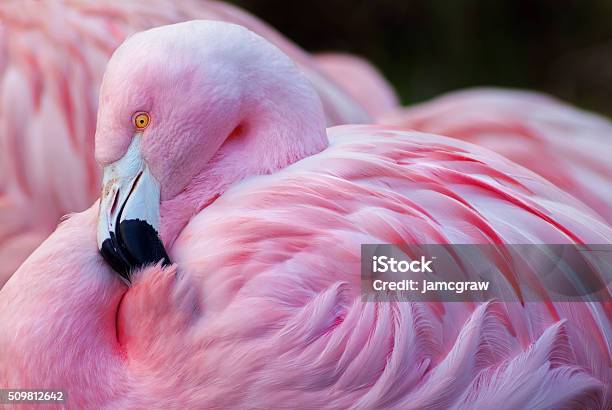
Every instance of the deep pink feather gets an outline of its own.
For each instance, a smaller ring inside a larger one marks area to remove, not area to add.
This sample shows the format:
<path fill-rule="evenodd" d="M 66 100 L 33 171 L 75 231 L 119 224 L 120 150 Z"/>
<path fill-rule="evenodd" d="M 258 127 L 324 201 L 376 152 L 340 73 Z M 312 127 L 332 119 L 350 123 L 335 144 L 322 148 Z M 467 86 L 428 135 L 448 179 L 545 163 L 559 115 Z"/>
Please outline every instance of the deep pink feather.
<path fill-rule="evenodd" d="M 403 126 L 407 128 L 450 136 L 482 145 L 539 174 L 590 206 L 608 221 L 612 221 L 612 163 L 609 158 L 612 147 L 612 123 L 607 119 L 592 113 L 579 110 L 550 97 L 533 92 L 490 89 L 476 89 L 451 93 L 423 104 L 396 110 L 381 117 L 379 122 Z"/>

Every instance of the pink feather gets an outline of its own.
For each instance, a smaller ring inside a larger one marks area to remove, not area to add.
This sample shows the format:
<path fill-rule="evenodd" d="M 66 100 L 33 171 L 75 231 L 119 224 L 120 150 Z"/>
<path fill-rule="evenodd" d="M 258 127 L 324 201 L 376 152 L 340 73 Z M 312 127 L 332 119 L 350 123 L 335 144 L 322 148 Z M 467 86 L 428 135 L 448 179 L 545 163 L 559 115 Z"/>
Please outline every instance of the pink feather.
<path fill-rule="evenodd" d="M 539 174 L 590 206 L 608 221 L 612 221 L 612 167 L 608 154 L 612 149 L 612 123 L 603 117 L 579 110 L 550 97 L 532 92 L 491 89 L 476 89 L 451 93 L 423 104 L 393 111 L 382 116 L 379 121 L 386 124 L 400 125 L 406 128 L 450 136 L 482 145 Z"/>

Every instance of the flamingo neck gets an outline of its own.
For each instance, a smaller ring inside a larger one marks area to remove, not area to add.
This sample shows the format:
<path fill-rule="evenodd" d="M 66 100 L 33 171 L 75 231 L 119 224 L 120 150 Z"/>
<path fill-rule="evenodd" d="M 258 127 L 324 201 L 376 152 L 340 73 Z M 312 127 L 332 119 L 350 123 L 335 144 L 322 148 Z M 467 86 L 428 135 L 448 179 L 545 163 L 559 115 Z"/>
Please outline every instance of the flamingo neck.
<path fill-rule="evenodd" d="M 250 83 L 244 84 L 245 91 L 238 118 L 220 148 L 183 190 L 170 199 L 161 202 L 161 230 L 160 234 L 165 244 L 169 249 L 180 232 L 191 218 L 204 208 L 213 202 L 231 186 L 250 176 L 273 173 L 304 158 L 320 152 L 328 146 L 324 114 L 321 101 L 311 85 L 301 73 L 293 72 L 285 76 L 274 76 L 263 72 L 251 79 Z"/>

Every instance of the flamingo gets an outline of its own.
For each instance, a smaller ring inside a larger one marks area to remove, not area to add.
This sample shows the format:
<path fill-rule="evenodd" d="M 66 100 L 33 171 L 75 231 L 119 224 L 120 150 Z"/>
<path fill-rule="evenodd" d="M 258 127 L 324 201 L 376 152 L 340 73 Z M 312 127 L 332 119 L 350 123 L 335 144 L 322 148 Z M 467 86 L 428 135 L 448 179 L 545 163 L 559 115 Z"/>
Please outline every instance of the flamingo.
<path fill-rule="evenodd" d="M 326 128 L 322 103 L 306 77 L 282 51 L 245 27 L 223 22 L 192 21 L 151 29 L 131 36 L 113 53 L 102 81 L 94 150 L 104 173 L 101 199 L 88 209 L 65 219 L 0 290 L 0 386 L 14 388 L 64 388 L 67 392 L 67 408 L 567 408 L 611 408 L 610 309 L 604 302 L 529 303 L 494 301 L 482 303 L 363 302 L 359 288 L 360 243 L 611 243 L 612 229 L 594 211 L 540 176 L 486 149 L 457 139 L 381 125 L 348 125 Z"/>
<path fill-rule="evenodd" d="M 31 252 L 55 228 L 62 215 L 85 209 L 98 196 L 100 173 L 94 159 L 93 140 L 99 87 L 105 65 L 113 50 L 130 34 L 151 27 L 196 18 L 216 19 L 239 23 L 262 35 L 290 55 L 307 74 L 322 99 L 328 125 L 369 122 L 377 112 L 368 113 L 371 104 L 353 98 L 352 90 L 345 90 L 342 83 L 337 83 L 318 66 L 317 61 L 263 22 L 236 7 L 218 2 L 189 0 L 177 2 L 166 0 L 128 2 L 121 0 L 89 1 L 84 0 L 44 2 L 19 0 L 2 2 L 0 6 L 0 149 L 0 261 L 0 287 Z M 381 83 L 381 79 L 373 79 L 372 83 Z"/>
<path fill-rule="evenodd" d="M 577 109 L 548 96 L 533 92 L 483 88 L 450 93 L 420 105 L 392 110 L 378 119 L 382 123 L 399 125 L 407 128 L 445 135 L 476 143 L 489 148 L 539 174 L 593 208 L 608 222 L 612 222 L 612 162 L 608 159 L 612 148 L 612 122 L 600 116 Z"/>

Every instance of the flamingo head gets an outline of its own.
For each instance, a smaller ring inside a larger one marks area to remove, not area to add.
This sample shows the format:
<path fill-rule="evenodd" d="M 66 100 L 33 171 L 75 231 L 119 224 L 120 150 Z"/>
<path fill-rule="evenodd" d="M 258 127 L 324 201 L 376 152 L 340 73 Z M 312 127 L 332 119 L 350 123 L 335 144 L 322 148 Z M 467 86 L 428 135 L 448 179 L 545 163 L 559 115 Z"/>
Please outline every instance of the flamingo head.
<path fill-rule="evenodd" d="M 97 232 L 98 246 L 106 261 L 129 283 L 131 271 L 144 265 L 158 262 L 171 263 L 166 249 L 191 217 L 221 194 L 230 185 L 252 175 L 270 173 L 327 147 L 324 116 L 321 103 L 311 84 L 290 59 L 278 49 L 254 33 L 238 25 L 213 21 L 199 20 L 155 28 L 131 36 L 115 52 L 109 62 L 101 85 L 95 142 L 96 159 L 104 171 Z"/>

